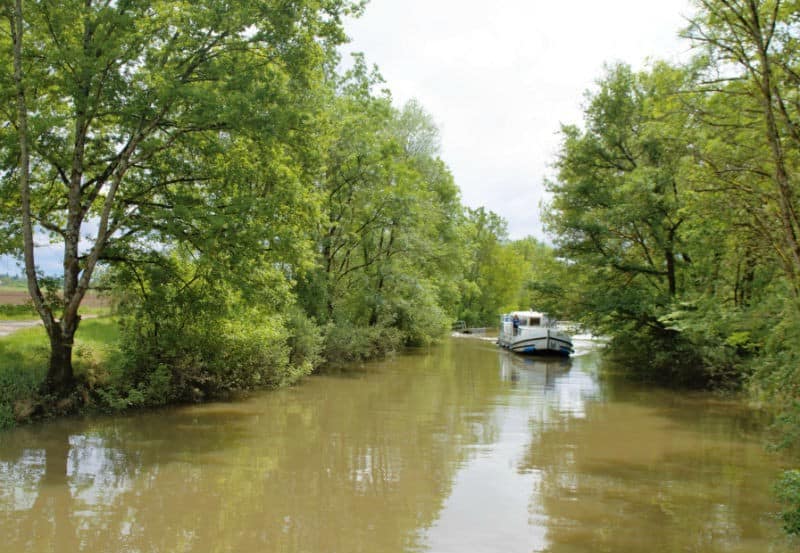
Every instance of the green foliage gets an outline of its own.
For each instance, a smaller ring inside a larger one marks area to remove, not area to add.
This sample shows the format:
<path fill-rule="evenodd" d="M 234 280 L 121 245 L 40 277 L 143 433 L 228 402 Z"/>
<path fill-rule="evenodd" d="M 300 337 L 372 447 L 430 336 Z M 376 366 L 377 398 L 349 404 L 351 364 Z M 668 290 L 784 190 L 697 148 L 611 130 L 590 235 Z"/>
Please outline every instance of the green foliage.
<path fill-rule="evenodd" d="M 37 223 L 65 245 L 65 269 L 57 288 L 38 275 L 33 283 L 48 292 L 32 295 L 55 349 L 70 343 L 77 324 L 77 307 L 95 270 L 110 267 L 106 282 L 116 290 L 122 324 L 121 362 L 91 382 L 102 402 L 114 409 L 204 397 L 229 390 L 290 382 L 319 365 L 324 348 L 330 358 L 348 357 L 341 347 L 346 341 L 331 325 L 357 331 L 352 357 L 359 359 L 407 344 L 427 344 L 441 337 L 457 314 L 463 269 L 463 211 L 452 175 L 438 156 L 438 129 L 416 100 L 396 109 L 387 91 L 375 92 L 383 80 L 359 55 L 346 75 L 335 75 L 336 46 L 344 41 L 341 16 L 360 13 L 363 3 L 344 0 L 281 2 L 198 2 L 175 5 L 148 1 L 87 5 L 71 0 L 60 4 L 26 2 L 21 14 L 5 10 L 2 15 L 22 29 L 20 58 L 8 35 L 0 36 L 0 113 L 0 221 L 0 252 L 21 250 L 17 177 L 29 195 Z M 71 363 L 54 361 L 50 369 L 64 388 L 72 383 Z M 89 219 L 96 227 L 86 255 L 77 244 Z M 25 144 L 29 145 L 31 174 L 23 169 Z M 23 66 L 21 79 L 11 73 L 14 59 Z M 487 284 L 486 289 L 509 288 L 506 280 Z"/>
<path fill-rule="evenodd" d="M 208 397 L 216 397 L 231 391 L 262 387 L 274 387 L 290 383 L 312 369 L 318 347 L 308 335 L 312 330 L 294 321 L 298 333 L 293 344 L 289 343 L 289 332 L 282 316 L 276 309 L 275 284 L 257 293 L 255 289 L 257 282 L 252 277 L 247 287 L 238 290 L 234 281 L 221 279 L 216 267 L 205 265 L 203 260 L 189 261 L 173 254 L 134 274 L 121 271 L 116 278 L 120 285 L 135 280 L 142 288 L 131 288 L 120 305 L 123 363 L 120 373 L 112 377 L 111 386 L 120 390 L 119 399 L 111 397 L 110 406 L 159 405 L 174 401 L 195 401 Z M 261 276 L 269 282 L 281 276 L 267 271 Z M 290 355 L 299 365 L 291 366 Z"/>
<path fill-rule="evenodd" d="M 296 269 L 310 244 L 303 232 L 317 212 L 314 184 L 321 171 L 325 71 L 336 59 L 335 47 L 345 40 L 341 17 L 361 11 L 361 3 L 342 0 L 279 2 L 268 0 L 220 2 L 206 1 L 170 3 L 150 1 L 91 3 L 68 0 L 56 3 L 41 1 L 24 2 L 19 13 L 5 5 L 0 14 L 15 32 L 0 35 L 0 243 L 0 253 L 25 249 L 33 261 L 32 220 L 64 246 L 65 259 L 60 294 L 45 295 L 35 291 L 46 284 L 41 276 L 34 276 L 34 262 L 27 267 L 34 302 L 48 332 L 55 352 L 67 350 L 76 330 L 78 307 L 100 262 L 140 264 L 165 244 L 183 244 L 207 254 L 247 260 L 273 254 Z M 48 383 L 67 389 L 74 383 L 70 361 L 54 355 Z"/>
<path fill-rule="evenodd" d="M 784 472 L 776 485 L 776 493 L 781 502 L 788 505 L 789 509 L 782 512 L 781 517 L 783 521 L 785 531 L 790 534 L 795 535 L 800 535 L 800 470 L 790 470 Z"/>
<path fill-rule="evenodd" d="M 37 318 L 37 313 L 30 303 L 25 304 L 14 305 L 6 304 L 0 304 L 0 320 L 28 320 Z"/>
<path fill-rule="evenodd" d="M 308 317 L 296 304 L 290 308 L 286 321 L 288 336 L 287 344 L 290 352 L 290 366 L 300 373 L 309 374 L 323 362 L 324 337 L 322 329 L 314 319 Z"/>
<path fill-rule="evenodd" d="M 517 307 L 517 293 L 523 281 L 523 262 L 513 249 L 509 247 L 506 222 L 496 214 L 481 208 L 467 210 L 462 232 L 465 236 L 467 261 L 461 286 L 461 297 L 458 315 L 458 320 L 464 320 L 468 326 L 496 325 L 501 313 Z"/>
<path fill-rule="evenodd" d="M 413 100 L 401 109 L 393 108 L 388 92 L 377 94 L 373 91 L 382 81 L 376 71 L 368 69 L 362 57 L 357 55 L 353 68 L 345 75 L 332 81 L 328 143 L 324 156 L 326 174 L 320 179 L 321 217 L 308 235 L 319 253 L 315 267 L 297 273 L 297 300 L 308 314 L 328 329 L 325 357 L 330 360 L 351 357 L 358 359 L 396 348 L 396 335 L 406 344 L 429 343 L 443 336 L 455 314 L 457 283 L 461 270 L 459 223 L 462 208 L 453 179 L 445 165 L 437 158 L 438 132 L 429 115 Z M 352 356 L 343 350 L 349 340 L 329 325 L 340 326 L 354 332 Z"/>
<path fill-rule="evenodd" d="M 800 444 L 800 359 L 800 349 L 795 346 L 800 338 L 800 315 L 793 305 L 783 305 L 781 309 L 777 309 L 770 319 L 770 327 L 763 340 L 763 347 L 757 359 L 750 382 L 750 390 L 754 397 L 763 402 L 768 402 L 779 415 L 776 422 L 781 448 L 797 448 Z"/>
<path fill-rule="evenodd" d="M 624 65 L 612 66 L 589 99 L 585 114 L 585 130 L 570 126 L 563 128 L 564 142 L 557 166 L 559 178 L 548 185 L 554 196 L 545 216 L 550 230 L 556 233 L 557 254 L 569 261 L 568 270 L 581 284 L 579 292 L 566 295 L 568 309 L 593 328 L 614 337 L 612 350 L 618 361 L 627 358 L 632 375 L 670 384 L 735 386 L 742 381 L 741 363 L 735 359 L 736 346 L 726 341 L 733 335 L 741 347 L 745 329 L 735 323 L 726 329 L 721 321 L 734 319 L 709 308 L 719 303 L 703 301 L 703 292 L 718 268 L 724 235 L 709 233 L 708 224 L 716 219 L 696 217 L 701 199 L 694 190 L 693 142 L 699 136 L 682 101 L 689 98 L 694 72 L 657 63 L 651 71 L 637 74 Z"/>
<path fill-rule="evenodd" d="M 545 214 L 549 230 L 554 233 L 557 254 L 581 283 L 578 294 L 566 294 L 566 305 L 598 331 L 611 335 L 610 358 L 634 376 L 671 384 L 704 385 L 733 388 L 745 385 L 755 399 L 776 415 L 780 446 L 796 449 L 800 438 L 800 265 L 800 206 L 797 183 L 800 172 L 800 111 L 796 108 L 800 77 L 797 2 L 701 0 L 685 34 L 702 53 L 682 68 L 658 63 L 640 74 L 623 65 L 611 66 L 587 99 L 583 126 L 564 126 L 556 179 L 548 185 L 554 197 Z M 788 472 L 778 487 L 782 497 L 793 509 L 800 504 L 797 472 Z M 790 509 L 783 517 L 788 532 L 797 533 L 800 526 L 798 512 Z M 556 292 L 559 284 L 552 279 L 534 289 Z"/>
<path fill-rule="evenodd" d="M 581 294 L 587 287 L 587 274 L 573 270 L 572 265 L 557 257 L 555 249 L 531 237 L 512 242 L 509 246 L 516 254 L 523 269 L 518 295 L 515 304 L 515 308 L 532 308 L 546 312 L 555 318 L 579 321 L 586 316 L 586 310 L 580 301 Z"/>
<path fill-rule="evenodd" d="M 0 338 L 0 429 L 7 428 L 13 426 L 17 417 L 15 413 L 15 406 L 20 402 L 25 402 L 36 396 L 39 386 L 44 378 L 48 354 L 47 342 L 42 328 L 33 328 L 20 330 L 8 336 Z"/>
<path fill-rule="evenodd" d="M 328 365 L 337 366 L 347 363 L 358 362 L 373 358 L 381 357 L 387 354 L 398 350 L 403 344 L 404 338 L 401 332 L 396 328 L 384 326 L 357 326 L 347 322 L 341 322 L 337 324 L 331 324 L 325 328 L 325 340 L 324 357 Z"/>
<path fill-rule="evenodd" d="M 650 326 L 628 328 L 615 334 L 609 344 L 606 357 L 611 366 L 621 367 L 626 374 L 636 379 L 667 386 L 688 387 L 701 387 L 708 384 L 710 375 L 705 373 L 703 362 L 696 344 L 688 339 L 684 333 Z"/>

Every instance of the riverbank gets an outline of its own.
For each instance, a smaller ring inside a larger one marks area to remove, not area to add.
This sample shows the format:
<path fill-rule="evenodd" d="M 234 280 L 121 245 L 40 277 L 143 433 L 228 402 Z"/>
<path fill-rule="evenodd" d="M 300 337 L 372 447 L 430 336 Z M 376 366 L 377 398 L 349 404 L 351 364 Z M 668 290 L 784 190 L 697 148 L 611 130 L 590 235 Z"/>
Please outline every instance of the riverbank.
<path fill-rule="evenodd" d="M 74 398 L 61 398 L 56 402 L 40 396 L 39 389 L 45 377 L 49 356 L 49 346 L 45 331 L 40 321 L 0 321 L 0 430 L 10 428 L 16 424 L 28 422 L 34 418 L 73 413 L 88 403 L 89 395 L 96 387 L 109 379 L 119 363 L 118 352 L 119 333 L 115 319 L 108 315 L 101 317 L 88 315 L 81 325 L 81 331 L 75 341 L 73 364 L 79 385 Z"/>
<path fill-rule="evenodd" d="M 120 412 L 125 410 L 210 401 L 253 390 L 278 388 L 289 385 L 327 363 L 362 362 L 370 358 L 376 358 L 401 347 L 401 338 L 381 328 L 323 327 L 295 324 L 293 331 L 278 317 L 253 325 L 253 317 L 242 316 L 212 329 L 202 324 L 201 337 L 186 329 L 178 336 L 172 336 L 158 346 L 124 331 L 133 328 L 130 323 L 110 315 L 99 317 L 90 314 L 84 317 L 73 348 L 74 389 L 66 395 L 55 397 L 43 396 L 40 391 L 49 361 L 49 342 L 43 327 L 35 320 L 0 322 L 6 334 L 0 337 L 0 430 L 39 419 L 54 418 L 77 413 Z M 169 336 L 162 331 L 159 338 Z"/>

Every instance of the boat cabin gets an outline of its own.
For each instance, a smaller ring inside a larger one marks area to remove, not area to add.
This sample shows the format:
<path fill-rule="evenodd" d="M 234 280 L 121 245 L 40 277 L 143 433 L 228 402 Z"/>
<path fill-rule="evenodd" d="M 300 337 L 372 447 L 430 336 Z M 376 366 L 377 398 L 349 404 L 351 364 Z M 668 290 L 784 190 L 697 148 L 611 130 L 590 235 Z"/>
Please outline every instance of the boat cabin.
<path fill-rule="evenodd" d="M 501 315 L 501 330 L 505 332 L 507 324 L 509 329 L 513 329 L 514 316 L 518 321 L 518 327 L 550 327 L 554 323 L 544 313 L 535 311 L 516 311 Z"/>

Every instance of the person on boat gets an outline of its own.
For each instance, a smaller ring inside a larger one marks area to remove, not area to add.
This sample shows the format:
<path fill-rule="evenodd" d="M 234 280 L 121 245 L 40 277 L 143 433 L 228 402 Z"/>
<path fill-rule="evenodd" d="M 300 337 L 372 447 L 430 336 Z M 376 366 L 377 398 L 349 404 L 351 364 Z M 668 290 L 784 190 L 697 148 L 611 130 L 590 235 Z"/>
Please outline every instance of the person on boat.
<path fill-rule="evenodd" d="M 520 321 L 518 316 L 515 314 L 513 317 L 512 321 L 513 329 L 513 335 L 515 336 L 518 334 Z"/>

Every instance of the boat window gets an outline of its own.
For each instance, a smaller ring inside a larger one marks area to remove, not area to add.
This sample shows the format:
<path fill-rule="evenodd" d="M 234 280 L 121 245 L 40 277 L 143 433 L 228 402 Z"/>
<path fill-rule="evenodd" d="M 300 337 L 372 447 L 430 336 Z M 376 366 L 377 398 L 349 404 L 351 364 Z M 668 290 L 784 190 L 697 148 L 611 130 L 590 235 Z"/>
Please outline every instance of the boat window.
<path fill-rule="evenodd" d="M 529 321 L 528 325 L 531 326 L 539 326 L 541 323 L 540 318 L 530 318 Z"/>

